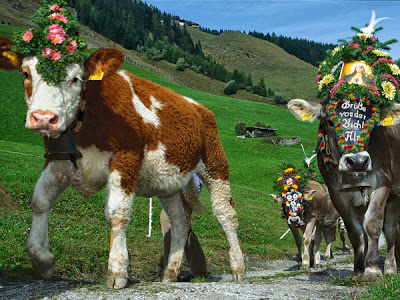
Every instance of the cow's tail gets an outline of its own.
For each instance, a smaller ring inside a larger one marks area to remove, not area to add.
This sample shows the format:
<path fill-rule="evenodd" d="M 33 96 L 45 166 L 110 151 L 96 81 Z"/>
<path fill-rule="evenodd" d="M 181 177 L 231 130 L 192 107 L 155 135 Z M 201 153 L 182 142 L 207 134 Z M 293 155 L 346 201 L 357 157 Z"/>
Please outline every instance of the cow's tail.
<path fill-rule="evenodd" d="M 185 186 L 184 191 L 184 197 L 187 203 L 193 211 L 197 212 L 198 213 L 202 213 L 205 209 L 206 208 L 204 204 L 200 201 L 198 188 L 195 181 L 194 177 L 192 176 L 187 185 Z"/>

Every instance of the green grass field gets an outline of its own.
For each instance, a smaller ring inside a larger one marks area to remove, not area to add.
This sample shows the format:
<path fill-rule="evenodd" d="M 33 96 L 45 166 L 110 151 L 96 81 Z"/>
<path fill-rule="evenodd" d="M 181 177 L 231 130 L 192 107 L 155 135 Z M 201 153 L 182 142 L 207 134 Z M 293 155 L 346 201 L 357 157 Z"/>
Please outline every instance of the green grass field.
<path fill-rule="evenodd" d="M 181 94 L 192 98 L 206 106 L 216 115 L 220 137 L 229 161 L 231 173 L 232 193 L 236 201 L 239 221 L 238 235 L 244 255 L 253 260 L 264 260 L 296 255 L 297 251 L 292 236 L 288 234 L 282 241 L 278 238 L 288 229 L 280 214 L 280 206 L 274 203 L 268 195 L 273 192 L 272 186 L 280 171 L 282 163 L 292 162 L 302 167 L 304 158 L 300 145 L 288 146 L 278 146 L 265 142 L 261 139 L 238 139 L 233 129 L 238 121 L 252 125 L 258 121 L 272 125 L 280 136 L 301 136 L 303 145 L 310 156 L 315 147 L 317 136 L 317 124 L 303 123 L 296 120 L 288 110 L 271 105 L 212 95 L 173 84 L 156 75 L 129 63 L 125 63 L 122 67 L 135 74 L 172 89 Z M 30 229 L 31 215 L 30 201 L 35 184 L 44 165 L 42 139 L 24 127 L 25 109 L 21 75 L 16 71 L 8 72 L 0 69 L 0 81 L 2 93 L 0 93 L 0 151 L 11 151 L 32 154 L 40 157 L 25 156 L 0 152 L 0 182 L 10 191 L 18 208 L 13 210 L 0 209 L 0 274 L 4 278 L 37 279 L 28 258 L 25 247 L 26 239 Z M 52 251 L 57 257 L 57 267 L 55 279 L 72 280 L 83 282 L 104 281 L 107 269 L 110 229 L 104 217 L 104 192 L 98 193 L 95 197 L 87 199 L 80 196 L 70 188 L 58 200 L 49 218 L 49 237 Z M 129 273 L 131 282 L 159 280 L 160 262 L 163 247 L 159 221 L 161 207 L 158 201 L 154 201 L 152 237 L 146 237 L 148 230 L 148 199 L 137 197 L 133 205 L 131 221 L 127 231 L 127 242 L 130 259 Z M 229 271 L 228 247 L 225 235 L 212 212 L 208 192 L 204 189 L 200 198 L 208 207 L 202 215 L 193 214 L 192 225 L 204 249 L 210 271 L 215 274 Z M 338 251 L 341 244 L 336 240 L 333 250 Z M 0 26 L 0 35 L 7 34 Z"/>

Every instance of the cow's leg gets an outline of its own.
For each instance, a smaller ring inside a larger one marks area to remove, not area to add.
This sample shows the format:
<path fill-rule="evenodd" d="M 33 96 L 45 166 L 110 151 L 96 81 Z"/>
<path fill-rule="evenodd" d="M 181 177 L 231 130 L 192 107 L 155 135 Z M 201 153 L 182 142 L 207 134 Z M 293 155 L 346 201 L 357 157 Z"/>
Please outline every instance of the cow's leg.
<path fill-rule="evenodd" d="M 319 268 L 321 267 L 320 247 L 322 238 L 321 226 L 316 226 L 315 229 L 315 243 L 316 249 L 314 261 L 314 267 Z"/>
<path fill-rule="evenodd" d="M 344 193 L 340 195 L 335 188 L 331 188 L 329 185 L 329 191 L 331 198 L 333 204 L 342 218 L 348 233 L 349 240 L 350 240 L 354 255 L 354 275 L 362 275 L 365 267 L 364 262 L 364 234 L 361 222 L 358 218 L 358 215 L 364 215 L 364 207 L 352 207 L 351 195 L 343 195 Z"/>
<path fill-rule="evenodd" d="M 183 254 L 190 225 L 189 220 L 190 216 L 188 211 L 184 209 L 180 195 L 181 191 L 168 197 L 160 197 L 160 201 L 170 221 L 170 229 L 171 239 L 167 265 L 166 263 L 163 278 L 163 282 L 176 282 L 181 269 Z"/>
<path fill-rule="evenodd" d="M 385 262 L 384 271 L 384 275 L 396 274 L 397 270 L 396 258 L 395 251 L 395 246 L 396 238 L 398 230 L 398 218 L 400 206 L 400 199 L 396 197 L 396 198 L 391 197 L 388 201 L 386 207 L 384 223 L 383 229 L 387 244 L 387 254 Z"/>
<path fill-rule="evenodd" d="M 332 244 L 335 239 L 336 228 L 335 224 L 334 226 L 327 227 L 324 231 L 324 237 L 327 245 L 324 257 L 325 261 L 329 262 L 331 258 L 333 258 L 332 248 Z"/>
<path fill-rule="evenodd" d="M 131 206 L 132 204 L 133 194 L 125 191 L 121 185 L 121 176 L 119 171 L 115 170 L 110 173 L 108 181 L 108 192 L 105 209 L 105 216 L 111 228 L 112 235 L 113 239 L 109 256 L 108 269 L 107 287 L 117 289 L 125 287 L 128 280 L 128 275 L 127 270 L 129 261 L 126 243 L 126 228 L 129 222 Z"/>
<path fill-rule="evenodd" d="M 368 247 L 366 255 L 364 276 L 370 279 L 374 279 L 383 277 L 380 267 L 380 262 L 378 248 L 378 243 L 379 237 L 383 227 L 384 216 L 385 208 L 387 202 L 387 198 L 389 194 L 389 188 L 382 186 L 372 192 L 370 204 L 365 215 L 364 220 L 363 226 L 367 236 L 368 242 Z"/>
<path fill-rule="evenodd" d="M 32 206 L 32 223 L 30 233 L 27 242 L 27 251 L 30 259 L 34 267 L 42 277 L 47 279 L 51 277 L 55 270 L 56 266 L 56 260 L 54 255 L 50 251 L 48 235 L 48 215 L 56 200 L 59 196 L 70 184 L 73 165 L 68 161 L 50 162 L 42 173 L 35 187 L 31 204 Z"/>
<path fill-rule="evenodd" d="M 289 227 L 293 235 L 297 247 L 298 253 L 297 260 L 300 264 L 302 260 L 302 238 L 300 235 L 298 227 L 290 224 L 288 224 Z"/>
<path fill-rule="evenodd" d="M 243 281 L 245 274 L 245 266 L 242 252 L 240 248 L 236 230 L 238 226 L 237 214 L 235 210 L 231 205 L 230 201 L 231 201 L 230 185 L 229 181 L 214 179 L 207 176 L 200 176 L 205 183 L 210 193 L 213 211 L 226 235 L 230 248 L 229 252 L 230 260 L 231 273 L 234 281 Z"/>
<path fill-rule="evenodd" d="M 306 269 L 310 269 L 310 253 L 309 248 L 312 241 L 314 228 L 316 223 L 316 218 L 313 218 L 307 223 L 303 238 L 304 240 L 304 250 L 302 260 L 302 267 Z"/>

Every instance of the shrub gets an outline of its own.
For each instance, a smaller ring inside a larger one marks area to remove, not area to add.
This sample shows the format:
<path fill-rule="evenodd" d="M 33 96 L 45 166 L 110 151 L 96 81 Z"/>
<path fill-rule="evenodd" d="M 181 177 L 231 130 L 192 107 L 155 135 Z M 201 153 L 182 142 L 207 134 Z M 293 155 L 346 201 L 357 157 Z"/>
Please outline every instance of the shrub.
<path fill-rule="evenodd" d="M 246 123 L 242 122 L 238 122 L 235 126 L 235 131 L 237 135 L 245 135 L 246 133 Z"/>
<path fill-rule="evenodd" d="M 231 80 L 225 85 L 224 90 L 224 94 L 229 95 L 235 94 L 237 92 L 238 88 L 238 87 L 235 80 Z"/>
<path fill-rule="evenodd" d="M 179 71 L 184 71 L 185 69 L 185 61 L 183 57 L 179 57 L 176 64 L 176 70 Z"/>
<path fill-rule="evenodd" d="M 274 102 L 274 104 L 278 104 L 276 105 L 283 104 L 287 104 L 289 102 L 289 98 L 288 97 L 284 95 L 279 93 L 275 93 L 274 98 L 273 96 Z"/>

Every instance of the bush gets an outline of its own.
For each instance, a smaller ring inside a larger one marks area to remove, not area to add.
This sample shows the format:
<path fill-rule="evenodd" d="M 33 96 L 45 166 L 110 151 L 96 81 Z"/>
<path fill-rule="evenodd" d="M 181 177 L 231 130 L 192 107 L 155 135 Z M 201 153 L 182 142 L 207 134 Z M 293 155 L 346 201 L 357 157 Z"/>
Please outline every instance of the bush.
<path fill-rule="evenodd" d="M 289 102 L 289 98 L 284 95 L 279 93 L 275 93 L 274 98 L 273 96 L 274 104 L 280 105 L 278 104 L 287 104 Z"/>
<path fill-rule="evenodd" d="M 176 70 L 179 71 L 184 71 L 185 69 L 185 61 L 183 57 L 179 57 L 176 64 Z"/>
<path fill-rule="evenodd" d="M 235 126 L 235 131 L 237 135 L 245 135 L 246 133 L 246 123 L 242 122 L 238 122 Z"/>
<path fill-rule="evenodd" d="M 224 94 L 229 95 L 235 94 L 237 92 L 238 88 L 238 87 L 235 80 L 231 80 L 225 85 L 224 90 Z"/>
<path fill-rule="evenodd" d="M 270 124 L 266 124 L 260 121 L 257 121 L 254 126 L 255 127 L 267 128 L 271 128 L 272 126 Z"/>

